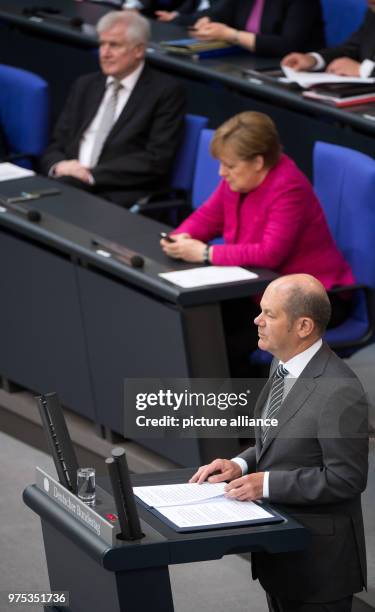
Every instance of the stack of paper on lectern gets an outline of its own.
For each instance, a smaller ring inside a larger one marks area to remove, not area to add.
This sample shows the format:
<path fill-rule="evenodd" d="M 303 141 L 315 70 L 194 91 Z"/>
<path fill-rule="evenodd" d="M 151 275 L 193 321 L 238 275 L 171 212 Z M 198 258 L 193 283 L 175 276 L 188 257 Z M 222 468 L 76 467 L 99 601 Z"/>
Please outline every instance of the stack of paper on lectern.
<path fill-rule="evenodd" d="M 186 483 L 155 486 L 134 487 L 134 494 L 151 512 L 178 531 L 192 531 L 228 527 L 263 524 L 278 522 L 282 522 L 283 518 L 270 509 L 262 506 L 255 502 L 231 500 L 224 496 L 225 483 L 212 484 L 208 483 L 194 484 Z"/>

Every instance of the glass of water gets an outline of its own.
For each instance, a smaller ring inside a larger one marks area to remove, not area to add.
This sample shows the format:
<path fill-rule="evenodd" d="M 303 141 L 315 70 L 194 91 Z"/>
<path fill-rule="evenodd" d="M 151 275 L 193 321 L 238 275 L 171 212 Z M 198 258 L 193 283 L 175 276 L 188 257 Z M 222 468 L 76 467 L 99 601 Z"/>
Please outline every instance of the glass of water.
<path fill-rule="evenodd" d="M 95 468 L 78 468 L 77 473 L 77 494 L 79 498 L 85 503 L 91 506 L 95 505 Z"/>

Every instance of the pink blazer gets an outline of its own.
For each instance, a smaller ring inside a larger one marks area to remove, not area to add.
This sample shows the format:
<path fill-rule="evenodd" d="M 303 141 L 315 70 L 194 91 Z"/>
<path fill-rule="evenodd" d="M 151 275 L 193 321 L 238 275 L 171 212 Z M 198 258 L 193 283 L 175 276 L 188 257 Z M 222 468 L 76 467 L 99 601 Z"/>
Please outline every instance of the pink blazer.
<path fill-rule="evenodd" d="M 336 245 L 331 234 L 321 206 L 313 191 L 311 184 L 291 159 L 284 154 L 277 165 L 270 171 L 261 185 L 241 198 L 240 194 L 232 191 L 224 179 L 208 200 L 178 227 L 175 233 L 187 232 L 194 238 L 207 242 L 218 236 L 223 236 L 226 244 L 213 246 L 212 264 L 216 265 L 265 267 L 284 275 L 294 273 L 308 273 L 319 279 L 327 289 L 335 285 L 347 285 L 355 282 L 352 272 Z"/>

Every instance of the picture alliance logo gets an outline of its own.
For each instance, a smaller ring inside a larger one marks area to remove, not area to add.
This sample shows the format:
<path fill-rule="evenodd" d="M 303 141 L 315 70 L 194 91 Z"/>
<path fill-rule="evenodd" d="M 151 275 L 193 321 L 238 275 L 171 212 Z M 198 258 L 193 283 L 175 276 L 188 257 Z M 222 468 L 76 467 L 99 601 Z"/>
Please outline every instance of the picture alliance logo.
<path fill-rule="evenodd" d="M 222 392 L 218 393 L 212 392 L 192 392 L 185 389 L 183 392 L 175 392 L 169 389 L 165 390 L 160 389 L 156 392 L 150 393 L 137 393 L 135 403 L 137 411 L 143 411 L 151 407 L 167 407 L 175 411 L 187 408 L 195 408 L 214 407 L 223 411 L 229 408 L 242 407 L 247 406 L 250 393 L 249 389 L 241 393 L 229 392 Z"/>

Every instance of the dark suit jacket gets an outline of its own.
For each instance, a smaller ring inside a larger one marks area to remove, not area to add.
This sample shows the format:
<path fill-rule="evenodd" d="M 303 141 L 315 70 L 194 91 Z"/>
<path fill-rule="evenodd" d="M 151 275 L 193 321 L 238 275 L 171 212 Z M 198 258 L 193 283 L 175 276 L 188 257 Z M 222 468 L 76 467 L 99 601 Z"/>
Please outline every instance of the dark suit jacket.
<path fill-rule="evenodd" d="M 328 49 L 324 49 L 319 52 L 327 63 L 339 57 L 348 57 L 360 62 L 366 59 L 369 59 L 375 62 L 375 13 L 368 9 L 365 19 L 361 27 L 345 42 L 341 45 Z"/>
<path fill-rule="evenodd" d="M 147 193 L 167 189 L 170 172 L 182 133 L 185 107 L 185 97 L 182 87 L 174 80 L 145 66 L 143 71 L 126 105 L 107 138 L 96 166 L 92 171 L 95 181 L 95 192 L 119 204 L 130 205 Z M 79 146 L 82 135 L 95 116 L 105 91 L 106 78 L 100 73 L 84 75 L 76 81 L 54 131 L 52 141 L 42 158 L 42 169 L 46 174 L 54 163 L 67 159 L 74 159 L 78 157 Z"/>
<path fill-rule="evenodd" d="M 197 10 L 200 4 L 200 0 L 186 0 L 176 9 L 180 14 L 173 21 L 173 23 L 181 25 L 192 25 L 199 19 L 209 13 L 209 9 L 202 11 Z M 210 0 L 210 7 L 213 8 L 217 3 L 218 5 L 222 0 Z"/>
<path fill-rule="evenodd" d="M 261 31 L 256 40 L 256 53 L 261 56 L 271 56 L 280 57 L 292 51 L 307 51 L 321 48 L 324 44 L 323 21 L 320 0 L 266 0 L 261 25 Z M 249 16 L 254 4 L 254 0 L 219 0 L 206 14 L 210 15 L 211 20 L 225 23 L 230 26 L 240 30 L 244 30 Z"/>
<path fill-rule="evenodd" d="M 324 602 L 338 600 L 361 590 L 366 583 L 366 553 L 360 496 L 366 486 L 368 465 L 368 410 L 363 388 L 354 373 L 324 344 L 309 363 L 286 397 L 277 416 L 279 423 L 277 428 L 270 430 L 262 449 L 259 440 L 261 434 L 258 430 L 256 447 L 250 448 L 241 455 L 248 464 L 249 472 L 269 471 L 270 502 L 277 504 L 309 529 L 312 536 L 310 546 L 303 552 L 273 554 L 259 553 L 253 554 L 253 576 L 258 577 L 265 590 L 277 597 L 308 602 Z M 255 408 L 255 417 L 260 418 L 270 387 L 270 381 L 263 390 Z"/>

